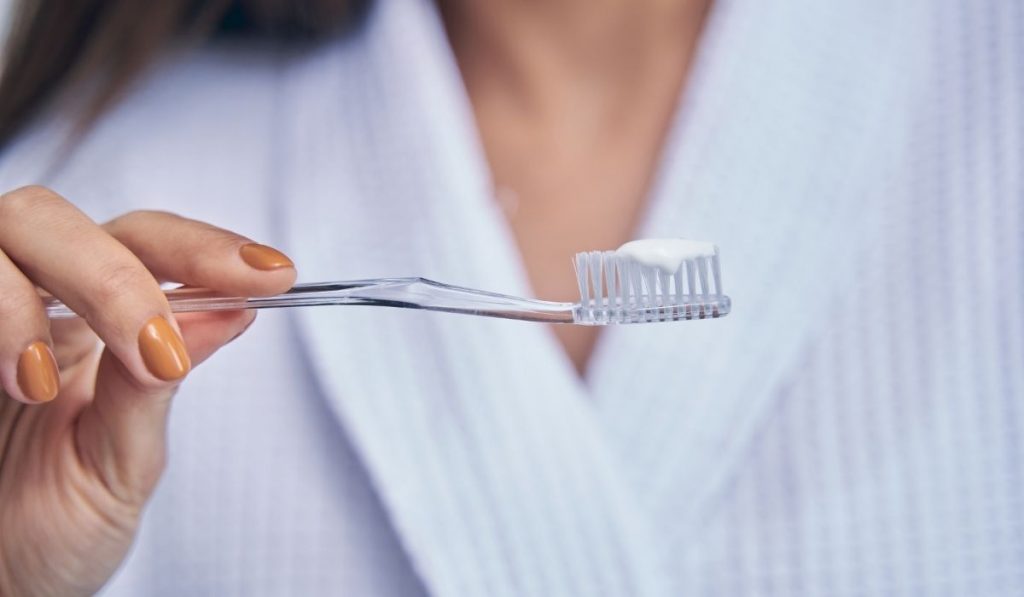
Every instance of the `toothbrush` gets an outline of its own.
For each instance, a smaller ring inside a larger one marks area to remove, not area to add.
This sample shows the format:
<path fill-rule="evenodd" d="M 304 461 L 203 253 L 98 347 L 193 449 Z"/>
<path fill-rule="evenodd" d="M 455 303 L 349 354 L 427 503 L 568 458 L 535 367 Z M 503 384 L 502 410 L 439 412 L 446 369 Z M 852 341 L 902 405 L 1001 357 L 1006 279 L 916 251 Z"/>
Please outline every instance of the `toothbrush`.
<path fill-rule="evenodd" d="M 616 251 L 590 251 L 576 254 L 574 262 L 580 294 L 580 302 L 557 302 L 523 298 L 445 284 L 418 277 L 376 279 L 298 284 L 284 294 L 267 297 L 239 297 L 223 296 L 209 290 L 192 288 L 171 289 L 165 293 L 173 312 L 187 312 L 334 305 L 386 306 L 540 322 L 595 325 L 673 321 L 723 317 L 729 313 L 732 301 L 722 291 L 718 249 L 709 243 L 671 239 L 661 240 L 648 239 L 628 243 Z M 54 297 L 46 297 L 46 312 L 51 319 L 67 319 L 78 316 Z"/>

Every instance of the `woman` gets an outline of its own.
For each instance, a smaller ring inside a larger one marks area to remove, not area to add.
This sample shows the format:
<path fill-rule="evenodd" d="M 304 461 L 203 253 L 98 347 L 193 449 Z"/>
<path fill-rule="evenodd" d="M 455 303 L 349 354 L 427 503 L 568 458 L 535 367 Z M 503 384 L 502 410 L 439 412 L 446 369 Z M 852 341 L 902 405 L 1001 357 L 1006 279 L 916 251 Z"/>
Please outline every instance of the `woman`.
<path fill-rule="evenodd" d="M 16 18 L 0 92 L 0 133 L 6 145 L 0 170 L 0 330 L 0 595 L 278 594 L 469 595 L 1009 594 L 1024 588 L 1024 443 L 1024 210 L 1022 204 L 1024 17 L 1010 0 L 921 2 L 693 0 L 558 2 L 384 0 L 365 6 L 341 0 L 208 2 L 106 0 L 89 3 L 25 2 Z M 574 293 L 569 256 L 641 236 L 699 237 L 720 243 L 735 313 L 722 321 L 590 330 L 387 310 L 337 308 L 265 313 L 249 332 L 253 312 L 171 316 L 157 279 L 254 296 L 282 292 L 300 275 L 308 281 L 412 274 L 509 293 L 568 300 Z M 63 299 L 85 320 L 47 323 L 36 288 Z"/>

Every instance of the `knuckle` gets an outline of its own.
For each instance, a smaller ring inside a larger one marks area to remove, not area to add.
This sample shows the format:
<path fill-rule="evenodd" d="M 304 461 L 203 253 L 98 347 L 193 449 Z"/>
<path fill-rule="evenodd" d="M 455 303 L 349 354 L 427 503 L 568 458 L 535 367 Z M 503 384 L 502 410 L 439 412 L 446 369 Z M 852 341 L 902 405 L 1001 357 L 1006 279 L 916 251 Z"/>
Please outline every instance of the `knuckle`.
<path fill-rule="evenodd" d="M 38 295 L 33 292 L 27 292 L 20 287 L 12 286 L 0 287 L 0 318 L 17 318 L 23 320 L 30 317 L 34 317 L 41 308 L 41 301 Z"/>
<path fill-rule="evenodd" d="M 142 211 L 130 211 L 116 217 L 102 225 L 103 229 L 114 237 L 122 240 L 129 237 L 141 227 L 145 218 Z"/>
<path fill-rule="evenodd" d="M 160 217 L 161 212 L 153 210 L 134 210 L 125 213 L 108 222 L 107 226 L 117 228 L 134 228 L 156 218 Z"/>
<path fill-rule="evenodd" d="M 144 217 L 154 219 L 183 219 L 179 215 L 171 211 L 155 209 L 145 209 L 141 210 L 136 210 L 134 213 L 140 217 Z"/>
<path fill-rule="evenodd" d="M 4 217 L 13 217 L 46 204 L 63 201 L 57 194 L 48 188 L 40 185 L 28 185 L 0 195 L 0 214 Z"/>
<path fill-rule="evenodd" d="M 131 311 L 119 307 L 132 301 L 132 297 L 137 297 L 140 290 L 156 283 L 152 276 L 141 265 L 130 263 L 119 262 L 102 267 L 94 278 L 94 287 L 90 289 L 91 297 L 91 303 L 95 312 L 90 314 L 99 317 L 103 316 L 114 317 Z"/>
<path fill-rule="evenodd" d="M 113 230 L 132 227 L 135 222 L 139 217 L 139 211 L 130 211 L 117 216 L 106 222 L 103 227 L 109 230 Z"/>
<path fill-rule="evenodd" d="M 115 299 L 123 296 L 139 286 L 148 283 L 152 277 L 140 267 L 134 264 L 117 263 L 103 267 L 97 276 L 98 287 L 97 292 L 107 299 Z"/>
<path fill-rule="evenodd" d="M 37 199 L 42 198 L 54 198 L 58 196 L 57 193 L 45 186 L 36 184 L 33 184 L 20 187 L 4 194 L 4 197 L 13 199 L 18 198 L 33 198 Z"/>
<path fill-rule="evenodd" d="M 104 227 L 121 230 L 131 230 L 148 224 L 165 222 L 180 217 L 170 212 L 161 210 L 144 209 L 127 212 L 109 221 Z"/>

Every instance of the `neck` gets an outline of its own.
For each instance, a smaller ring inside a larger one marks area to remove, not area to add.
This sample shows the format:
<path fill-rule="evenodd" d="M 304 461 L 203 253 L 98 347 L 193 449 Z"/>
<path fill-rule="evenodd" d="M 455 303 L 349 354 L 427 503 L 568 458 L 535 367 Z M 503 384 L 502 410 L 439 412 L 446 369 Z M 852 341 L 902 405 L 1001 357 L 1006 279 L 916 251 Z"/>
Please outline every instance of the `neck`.
<path fill-rule="evenodd" d="M 580 249 L 616 247 L 629 239 L 637 221 L 678 99 L 710 0 L 438 0 L 470 99 L 493 180 L 519 246 L 532 285 L 538 296 L 567 299 L 578 295 L 573 276 L 567 276 L 564 267 Z M 565 327 L 555 331 L 578 370 L 583 370 L 597 330 Z"/>
<path fill-rule="evenodd" d="M 634 105 L 635 95 L 648 93 L 653 85 L 679 88 L 711 0 L 487 0 L 440 0 L 450 39 L 471 95 L 500 93 L 529 111 L 560 111 L 567 104 L 576 104 L 582 96 L 588 109 L 605 113 Z"/>

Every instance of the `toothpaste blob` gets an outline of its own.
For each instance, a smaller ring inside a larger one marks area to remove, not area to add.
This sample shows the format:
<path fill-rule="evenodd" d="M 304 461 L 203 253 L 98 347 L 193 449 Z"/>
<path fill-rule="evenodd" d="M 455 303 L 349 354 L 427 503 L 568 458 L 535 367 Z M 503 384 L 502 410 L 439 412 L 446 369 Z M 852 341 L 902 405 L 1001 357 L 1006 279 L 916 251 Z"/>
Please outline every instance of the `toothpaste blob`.
<path fill-rule="evenodd" d="M 717 248 L 713 243 L 682 239 L 641 239 L 628 242 L 617 249 L 616 254 L 631 259 L 640 264 L 657 268 L 666 273 L 677 272 L 684 262 L 691 259 L 716 256 Z"/>

